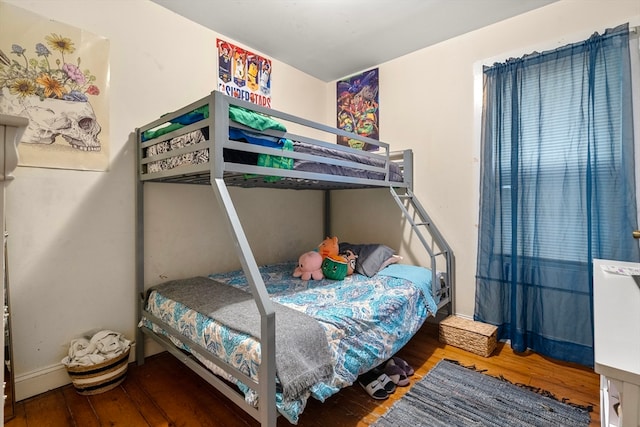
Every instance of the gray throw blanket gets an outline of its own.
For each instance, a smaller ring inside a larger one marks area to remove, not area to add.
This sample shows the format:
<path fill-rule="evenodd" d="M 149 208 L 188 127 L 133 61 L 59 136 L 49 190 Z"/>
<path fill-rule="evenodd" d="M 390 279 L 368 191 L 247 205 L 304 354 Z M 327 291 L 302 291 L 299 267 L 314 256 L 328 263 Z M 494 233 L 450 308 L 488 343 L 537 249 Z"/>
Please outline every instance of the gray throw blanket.
<path fill-rule="evenodd" d="M 276 370 L 286 399 L 295 399 L 317 382 L 330 378 L 333 372 L 332 358 L 324 330 L 315 319 L 303 313 L 274 302 L 276 325 L 276 347 L 275 352 Z M 194 277 L 189 279 L 169 281 L 151 288 L 167 298 L 180 302 L 186 306 L 227 326 L 260 339 L 260 314 L 251 294 L 232 286 L 203 277 Z"/>

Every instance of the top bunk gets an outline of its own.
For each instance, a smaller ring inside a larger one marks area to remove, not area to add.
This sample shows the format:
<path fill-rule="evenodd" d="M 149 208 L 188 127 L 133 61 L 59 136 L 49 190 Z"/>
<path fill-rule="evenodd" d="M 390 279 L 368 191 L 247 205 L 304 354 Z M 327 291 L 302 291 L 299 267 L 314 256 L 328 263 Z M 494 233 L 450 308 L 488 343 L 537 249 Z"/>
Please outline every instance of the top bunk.
<path fill-rule="evenodd" d="M 141 181 L 199 184 L 210 184 L 220 177 L 228 186 L 326 190 L 386 187 L 412 189 L 412 150 L 390 152 L 389 144 L 234 98 L 214 90 L 207 96 L 136 129 L 138 164 L 138 174 Z M 338 137 L 349 138 L 349 146 L 337 144 Z M 368 148 L 357 149 L 352 146 Z"/>

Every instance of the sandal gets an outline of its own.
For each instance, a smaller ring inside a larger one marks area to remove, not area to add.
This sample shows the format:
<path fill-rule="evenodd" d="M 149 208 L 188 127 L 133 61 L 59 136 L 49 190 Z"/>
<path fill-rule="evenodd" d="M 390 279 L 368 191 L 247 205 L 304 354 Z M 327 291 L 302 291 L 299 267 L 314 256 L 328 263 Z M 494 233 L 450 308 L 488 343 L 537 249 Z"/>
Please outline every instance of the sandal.
<path fill-rule="evenodd" d="M 407 362 L 400 358 L 396 356 L 395 356 L 390 359 L 387 363 L 392 362 L 396 365 L 403 369 L 405 373 L 407 376 L 411 376 L 414 374 L 414 370 Z"/>
<path fill-rule="evenodd" d="M 377 372 L 375 373 L 380 376 L 378 376 L 378 380 L 388 394 L 392 394 L 396 389 L 396 384 L 386 373 L 382 372 Z"/>
<path fill-rule="evenodd" d="M 358 377 L 358 382 L 371 397 L 377 400 L 384 400 L 388 398 L 388 394 L 382 384 L 379 380 L 377 375 L 371 372 L 368 372 Z"/>
<path fill-rule="evenodd" d="M 391 360 L 386 363 L 384 372 L 393 382 L 397 386 L 404 387 L 409 385 L 410 381 L 404 370 L 398 366 Z"/>

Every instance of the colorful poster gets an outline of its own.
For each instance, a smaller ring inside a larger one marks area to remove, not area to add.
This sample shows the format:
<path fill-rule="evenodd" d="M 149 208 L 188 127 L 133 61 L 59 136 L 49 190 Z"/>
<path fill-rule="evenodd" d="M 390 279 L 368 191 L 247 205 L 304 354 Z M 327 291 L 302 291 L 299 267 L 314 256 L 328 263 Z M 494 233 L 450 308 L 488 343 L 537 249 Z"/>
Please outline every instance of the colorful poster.
<path fill-rule="evenodd" d="M 378 69 L 373 69 L 337 82 L 337 127 L 341 129 L 377 140 L 379 139 L 379 115 L 378 92 L 379 86 Z M 377 146 L 366 144 L 354 139 L 338 136 L 338 144 L 349 146 L 353 148 L 367 150 L 376 150 Z"/>
<path fill-rule="evenodd" d="M 234 45 L 221 39 L 217 39 L 218 59 L 218 90 L 230 96 L 254 103 L 266 107 L 271 108 L 271 60 Z"/>
<path fill-rule="evenodd" d="M 105 39 L 82 30 L 7 4 L 0 2 L 0 113 L 21 116 L 29 119 L 29 124 L 18 147 L 21 166 L 103 171 L 109 168 L 109 112 L 108 97 L 109 75 L 109 41 Z"/>

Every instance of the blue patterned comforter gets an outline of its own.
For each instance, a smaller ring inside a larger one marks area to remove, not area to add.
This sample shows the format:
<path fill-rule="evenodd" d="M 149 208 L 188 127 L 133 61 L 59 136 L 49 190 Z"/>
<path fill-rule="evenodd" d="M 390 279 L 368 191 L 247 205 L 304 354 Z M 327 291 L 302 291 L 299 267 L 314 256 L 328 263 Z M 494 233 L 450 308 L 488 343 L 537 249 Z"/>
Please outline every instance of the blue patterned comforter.
<path fill-rule="evenodd" d="M 371 369 L 389 358 L 405 345 L 421 326 L 429 314 L 435 314 L 438 305 L 426 291 L 431 279 L 431 271 L 420 267 L 412 267 L 411 277 L 423 276 L 422 284 L 416 284 L 404 278 L 407 274 L 399 274 L 395 277 L 379 274 L 371 278 L 356 274 L 339 281 L 330 280 L 306 281 L 291 276 L 297 263 L 291 262 L 260 267 L 262 276 L 273 301 L 305 313 L 316 319 L 325 330 L 336 369 L 330 381 L 316 384 L 302 397 L 293 401 L 285 401 L 280 392 L 276 396 L 278 411 L 295 425 L 310 396 L 323 401 L 340 390 L 356 382 L 358 375 Z M 146 309 L 252 378 L 257 378 L 260 361 L 260 346 L 258 341 L 250 336 L 235 331 L 153 291 L 148 298 Z M 242 270 L 228 273 L 212 274 L 210 278 L 250 292 L 248 284 Z M 192 351 L 195 356 L 216 373 L 234 382 L 245 393 L 246 402 L 257 406 L 257 394 Z M 141 323 L 157 332 L 164 333 L 160 328 L 144 319 Z M 172 337 L 173 342 L 189 351 L 178 339 Z"/>

